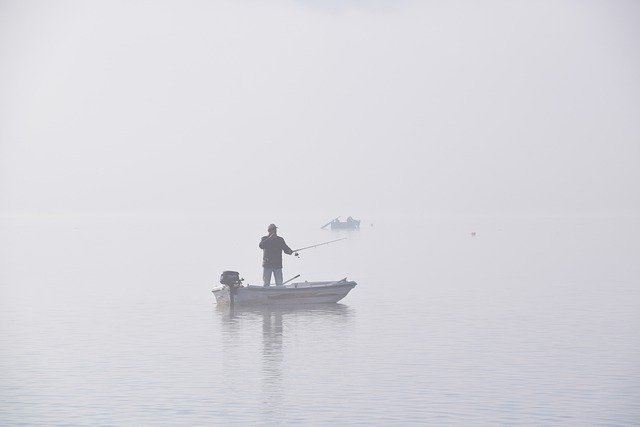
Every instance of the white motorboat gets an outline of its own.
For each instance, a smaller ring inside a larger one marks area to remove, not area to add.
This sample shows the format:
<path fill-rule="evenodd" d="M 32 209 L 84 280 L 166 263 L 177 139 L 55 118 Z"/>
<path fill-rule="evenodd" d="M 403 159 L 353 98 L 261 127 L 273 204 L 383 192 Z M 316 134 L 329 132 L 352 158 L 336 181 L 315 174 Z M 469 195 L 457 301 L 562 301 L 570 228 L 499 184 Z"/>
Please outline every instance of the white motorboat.
<path fill-rule="evenodd" d="M 259 305 L 292 305 L 301 304 L 334 303 L 343 299 L 358 283 L 349 281 L 345 278 L 337 281 L 303 282 L 286 284 L 282 286 L 271 286 L 267 287 L 254 285 L 242 285 L 240 279 L 231 275 L 232 280 L 224 280 L 225 274 L 234 272 L 224 272 L 221 281 L 226 283 L 212 290 L 218 304 Z"/>

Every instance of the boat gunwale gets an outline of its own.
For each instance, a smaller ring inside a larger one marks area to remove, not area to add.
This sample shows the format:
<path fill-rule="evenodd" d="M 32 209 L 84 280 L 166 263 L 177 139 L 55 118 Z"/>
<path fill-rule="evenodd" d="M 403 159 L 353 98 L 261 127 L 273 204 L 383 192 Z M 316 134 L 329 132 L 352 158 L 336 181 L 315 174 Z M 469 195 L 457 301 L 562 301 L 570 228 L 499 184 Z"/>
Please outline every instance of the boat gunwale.
<path fill-rule="evenodd" d="M 279 286 L 269 286 L 246 284 L 248 285 L 242 285 L 236 289 L 238 290 L 253 291 L 264 291 L 268 292 L 279 291 L 296 291 L 313 289 L 314 290 L 336 288 L 348 286 L 353 288 L 353 287 L 357 286 L 357 282 L 353 281 L 346 281 L 343 280 L 335 282 L 330 281 L 316 282 L 305 282 L 293 283 L 289 285 Z M 227 285 L 218 285 L 212 289 L 212 292 L 222 291 L 229 288 Z M 304 285 L 302 286 L 294 286 L 296 285 Z"/>
<path fill-rule="evenodd" d="M 297 292 L 305 290 L 312 290 L 316 291 L 326 289 L 333 289 L 345 287 L 355 287 L 358 283 L 352 281 L 345 282 L 331 283 L 325 285 L 307 286 L 293 287 L 295 286 L 272 286 L 252 285 L 248 285 L 244 287 L 239 288 L 239 290 L 260 291 L 266 292 L 283 291 L 288 291 Z"/>

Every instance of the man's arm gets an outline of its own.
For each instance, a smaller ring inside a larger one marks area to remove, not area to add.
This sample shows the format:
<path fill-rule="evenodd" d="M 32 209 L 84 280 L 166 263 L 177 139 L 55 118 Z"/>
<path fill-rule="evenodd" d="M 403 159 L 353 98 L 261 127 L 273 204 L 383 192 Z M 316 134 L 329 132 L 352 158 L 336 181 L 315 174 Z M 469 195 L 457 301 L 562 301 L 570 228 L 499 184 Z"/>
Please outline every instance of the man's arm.
<path fill-rule="evenodd" d="M 282 240 L 282 248 L 283 252 L 289 255 L 293 254 L 293 250 L 290 248 L 289 247 L 284 240 L 283 238 Z"/>
<path fill-rule="evenodd" d="M 262 237 L 260 242 L 259 244 L 259 248 L 264 249 L 264 244 L 268 237 L 269 236 L 265 236 L 263 237 Z"/>

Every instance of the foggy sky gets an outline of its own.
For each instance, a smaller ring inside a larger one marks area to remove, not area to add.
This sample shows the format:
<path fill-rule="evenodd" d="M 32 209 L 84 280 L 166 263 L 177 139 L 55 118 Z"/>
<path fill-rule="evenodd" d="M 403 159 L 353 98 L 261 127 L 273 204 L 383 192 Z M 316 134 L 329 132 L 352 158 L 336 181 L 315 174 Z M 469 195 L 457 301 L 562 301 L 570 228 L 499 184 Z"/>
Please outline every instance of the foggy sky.
<path fill-rule="evenodd" d="M 0 13 L 0 213 L 184 212 L 316 212 L 330 218 L 338 214 L 371 215 L 377 212 L 449 213 L 640 213 L 640 3 L 632 1 L 458 1 L 444 2 L 202 1 L 1 1 Z"/>

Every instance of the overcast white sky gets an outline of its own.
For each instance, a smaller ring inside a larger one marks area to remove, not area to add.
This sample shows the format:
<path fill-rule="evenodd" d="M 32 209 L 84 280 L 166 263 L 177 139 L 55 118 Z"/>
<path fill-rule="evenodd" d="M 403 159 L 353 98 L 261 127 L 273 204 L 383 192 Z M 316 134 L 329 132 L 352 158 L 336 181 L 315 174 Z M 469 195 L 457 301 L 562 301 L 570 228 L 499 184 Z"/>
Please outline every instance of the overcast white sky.
<path fill-rule="evenodd" d="M 418 213 L 640 213 L 640 2 L 634 1 L 282 1 L 0 1 L 0 213 L 149 212 L 213 213 L 239 209 L 272 212 L 281 210 L 370 216 L 376 212 L 397 210 Z"/>

